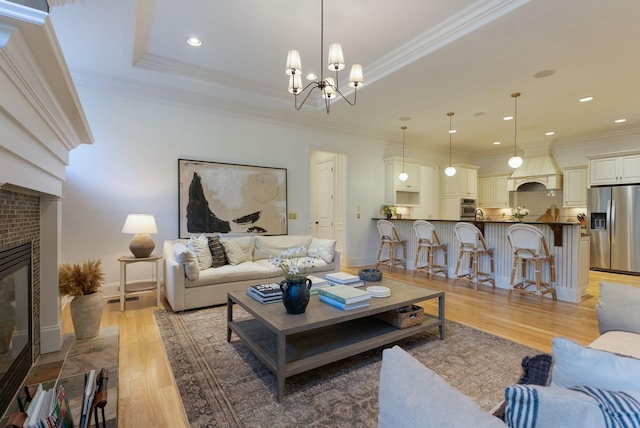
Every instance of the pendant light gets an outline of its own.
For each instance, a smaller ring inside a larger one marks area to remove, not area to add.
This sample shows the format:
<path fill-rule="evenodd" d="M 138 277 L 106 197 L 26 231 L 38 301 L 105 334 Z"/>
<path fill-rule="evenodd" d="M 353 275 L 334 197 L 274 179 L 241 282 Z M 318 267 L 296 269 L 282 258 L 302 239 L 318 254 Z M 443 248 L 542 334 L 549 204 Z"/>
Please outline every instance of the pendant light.
<path fill-rule="evenodd" d="M 407 126 L 402 126 L 401 128 L 403 133 L 402 140 L 403 160 L 403 168 L 402 172 L 398 175 L 398 179 L 403 182 L 407 181 L 409 177 L 407 173 L 405 171 L 405 132 L 407 128 Z"/>
<path fill-rule="evenodd" d="M 523 163 L 523 159 L 517 155 L 517 99 L 522 93 L 517 92 L 510 95 L 514 98 L 514 154 L 508 161 L 509 166 L 514 169 L 519 168 Z"/>
<path fill-rule="evenodd" d="M 452 134 L 456 132 L 452 129 L 452 117 L 454 114 L 454 112 L 448 112 L 447 115 L 449 118 L 449 146 L 450 156 L 449 165 L 445 170 L 445 175 L 450 176 L 454 176 L 456 173 L 456 168 L 451 165 L 452 147 Z"/>

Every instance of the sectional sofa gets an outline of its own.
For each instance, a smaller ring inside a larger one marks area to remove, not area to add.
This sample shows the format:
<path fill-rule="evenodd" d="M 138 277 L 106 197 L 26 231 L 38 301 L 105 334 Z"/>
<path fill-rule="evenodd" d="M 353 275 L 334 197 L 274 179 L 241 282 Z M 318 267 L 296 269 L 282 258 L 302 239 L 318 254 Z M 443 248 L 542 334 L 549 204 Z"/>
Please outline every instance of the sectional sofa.
<path fill-rule="evenodd" d="M 398 346 L 384 350 L 379 388 L 379 428 L 426 427 L 505 427 L 530 428 L 537 427 L 588 428 L 621 426 L 640 427 L 640 301 L 640 288 L 602 281 L 596 313 L 601 335 L 587 347 L 570 340 L 558 337 L 553 339 L 551 372 L 546 386 L 532 385 L 514 385 L 505 390 L 506 412 L 504 421 L 478 408 L 472 400 L 446 383 L 443 379 Z"/>
<path fill-rule="evenodd" d="M 244 235 L 221 235 L 210 237 L 200 236 L 187 239 L 164 240 L 163 247 L 165 288 L 167 299 L 174 312 L 227 303 L 227 291 L 238 290 L 246 290 L 249 286 L 262 283 L 279 282 L 284 279 L 279 268 L 270 263 L 269 259 L 273 258 L 290 248 L 302 247 L 304 255 L 314 255 L 314 265 L 310 272 L 315 275 L 340 271 L 340 252 L 335 250 L 336 240 L 314 238 L 308 235 L 256 236 Z"/>

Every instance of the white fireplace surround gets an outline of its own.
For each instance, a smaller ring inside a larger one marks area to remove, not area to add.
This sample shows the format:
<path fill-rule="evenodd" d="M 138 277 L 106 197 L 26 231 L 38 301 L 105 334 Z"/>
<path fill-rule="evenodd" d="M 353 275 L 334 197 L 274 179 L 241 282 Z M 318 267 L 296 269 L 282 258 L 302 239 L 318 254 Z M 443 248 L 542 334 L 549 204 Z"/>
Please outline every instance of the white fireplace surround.
<path fill-rule="evenodd" d="M 70 151 L 82 143 L 93 143 L 93 138 L 50 20 L 48 14 L 39 10 L 0 0 L 0 111 L 0 187 L 7 189 L 20 189 L 40 195 L 41 214 L 40 221 L 40 263 L 41 293 L 40 347 L 43 354 L 61 349 L 63 332 L 60 299 L 58 295 L 57 276 L 61 245 L 62 186 Z"/>

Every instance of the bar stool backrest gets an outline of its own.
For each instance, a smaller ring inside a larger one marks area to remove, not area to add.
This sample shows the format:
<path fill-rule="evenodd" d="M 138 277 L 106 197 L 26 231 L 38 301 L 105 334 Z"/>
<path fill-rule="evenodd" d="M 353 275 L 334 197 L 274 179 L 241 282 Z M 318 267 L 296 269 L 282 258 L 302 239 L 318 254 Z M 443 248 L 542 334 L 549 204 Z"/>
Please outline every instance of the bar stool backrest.
<path fill-rule="evenodd" d="M 413 224 L 414 230 L 419 241 L 423 240 L 433 245 L 437 246 L 441 244 L 439 238 L 437 234 L 434 226 L 429 222 L 425 220 L 416 220 Z"/>
<path fill-rule="evenodd" d="M 480 230 L 474 225 L 470 223 L 462 222 L 458 222 L 454 228 L 454 232 L 458 241 L 462 247 L 471 247 L 483 251 L 487 251 L 487 246 L 483 236 Z"/>
<path fill-rule="evenodd" d="M 549 257 L 550 253 L 544 236 L 540 230 L 534 226 L 523 224 L 514 224 L 507 229 L 507 237 L 514 252 L 517 253 L 519 257 L 526 258 Z"/>
<path fill-rule="evenodd" d="M 386 240 L 392 242 L 399 242 L 400 240 L 399 236 L 395 227 L 391 221 L 385 220 L 377 220 L 377 226 L 382 240 Z"/>

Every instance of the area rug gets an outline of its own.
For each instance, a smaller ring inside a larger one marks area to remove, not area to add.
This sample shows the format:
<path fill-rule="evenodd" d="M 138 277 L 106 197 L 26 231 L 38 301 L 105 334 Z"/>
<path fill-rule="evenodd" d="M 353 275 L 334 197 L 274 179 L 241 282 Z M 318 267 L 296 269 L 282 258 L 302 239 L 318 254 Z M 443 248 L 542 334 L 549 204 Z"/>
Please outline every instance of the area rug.
<path fill-rule="evenodd" d="M 377 423 L 377 397 L 382 347 L 287 379 L 282 404 L 276 401 L 277 379 L 234 334 L 230 343 L 226 342 L 226 307 L 222 306 L 179 313 L 163 310 L 154 311 L 162 339 L 184 406 L 191 427 L 375 427 Z M 515 383 L 521 374 L 520 362 L 524 356 L 539 354 L 536 350 L 451 321 L 446 321 L 446 340 L 438 340 L 437 329 L 397 342 L 401 347 L 440 375 L 454 387 L 470 397 L 484 410 L 489 410 L 502 401 L 505 387 Z M 237 306 L 234 310 L 234 319 L 249 315 Z"/>

